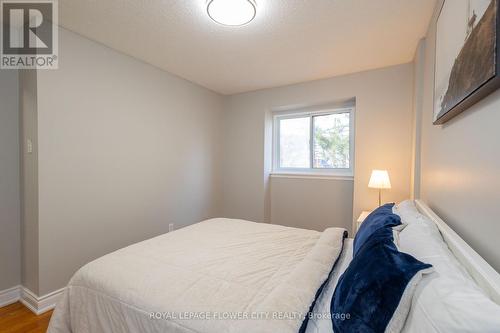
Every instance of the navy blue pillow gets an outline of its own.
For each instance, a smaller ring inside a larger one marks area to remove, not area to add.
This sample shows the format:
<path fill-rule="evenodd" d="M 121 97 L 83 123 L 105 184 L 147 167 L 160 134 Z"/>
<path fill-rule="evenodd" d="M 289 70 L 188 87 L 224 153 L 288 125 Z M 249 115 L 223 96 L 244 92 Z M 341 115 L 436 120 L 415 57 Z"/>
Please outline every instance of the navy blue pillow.
<path fill-rule="evenodd" d="M 384 332 L 398 306 L 407 285 L 416 273 L 432 266 L 423 263 L 409 255 L 398 251 L 393 241 L 392 231 L 390 227 L 384 227 L 376 231 L 361 248 L 339 280 L 332 298 L 330 307 L 334 332 Z M 333 314 L 344 314 L 344 317 L 337 316 Z"/>
<path fill-rule="evenodd" d="M 395 203 L 390 203 L 382 206 L 373 211 L 365 220 L 361 225 L 360 228 L 356 234 L 353 245 L 353 255 L 356 256 L 359 250 L 363 245 L 370 237 L 374 232 L 381 228 L 386 227 L 392 227 L 400 225 L 401 221 L 400 217 L 392 212 L 393 207 Z"/>

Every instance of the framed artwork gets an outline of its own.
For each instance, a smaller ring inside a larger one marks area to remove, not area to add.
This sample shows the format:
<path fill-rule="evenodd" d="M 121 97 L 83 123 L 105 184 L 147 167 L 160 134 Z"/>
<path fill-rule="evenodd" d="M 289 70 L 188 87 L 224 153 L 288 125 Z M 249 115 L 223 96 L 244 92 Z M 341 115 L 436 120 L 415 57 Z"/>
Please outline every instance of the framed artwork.
<path fill-rule="evenodd" d="M 500 44 L 499 16 L 498 12 L 500 0 L 445 0 L 438 17 L 436 36 L 436 57 L 434 81 L 434 124 L 442 124 L 462 112 L 500 87 L 500 60 L 498 48 Z"/>

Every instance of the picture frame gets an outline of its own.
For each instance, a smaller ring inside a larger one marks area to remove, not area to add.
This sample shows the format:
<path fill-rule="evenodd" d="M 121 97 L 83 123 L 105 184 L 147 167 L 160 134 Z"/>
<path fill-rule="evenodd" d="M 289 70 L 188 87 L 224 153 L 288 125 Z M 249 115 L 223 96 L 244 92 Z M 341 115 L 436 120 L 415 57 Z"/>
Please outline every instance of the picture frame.
<path fill-rule="evenodd" d="M 469 108 L 496 90 L 500 87 L 500 54 L 499 50 L 500 40 L 500 19 L 499 10 L 500 0 L 444 0 L 438 16 L 436 32 L 434 80 L 434 104 L 433 125 L 441 125 Z"/>

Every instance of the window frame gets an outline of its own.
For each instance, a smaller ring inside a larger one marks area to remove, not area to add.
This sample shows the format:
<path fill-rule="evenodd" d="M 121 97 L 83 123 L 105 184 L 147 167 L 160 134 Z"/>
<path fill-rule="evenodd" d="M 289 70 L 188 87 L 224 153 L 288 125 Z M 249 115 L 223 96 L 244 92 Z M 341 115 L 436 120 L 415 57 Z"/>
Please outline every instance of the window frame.
<path fill-rule="evenodd" d="M 331 108 L 314 111 L 305 111 L 299 110 L 287 112 L 281 112 L 273 114 L 273 142 L 272 161 L 273 166 L 272 171 L 272 175 L 285 175 L 326 176 L 352 178 L 354 174 L 355 132 L 355 107 L 343 107 L 341 108 Z M 314 168 L 314 117 L 319 116 L 325 116 L 343 113 L 349 113 L 349 168 Z M 287 119 L 295 119 L 297 118 L 309 118 L 310 123 L 309 130 L 310 139 L 309 142 L 310 168 L 293 168 L 280 166 L 280 121 Z"/>

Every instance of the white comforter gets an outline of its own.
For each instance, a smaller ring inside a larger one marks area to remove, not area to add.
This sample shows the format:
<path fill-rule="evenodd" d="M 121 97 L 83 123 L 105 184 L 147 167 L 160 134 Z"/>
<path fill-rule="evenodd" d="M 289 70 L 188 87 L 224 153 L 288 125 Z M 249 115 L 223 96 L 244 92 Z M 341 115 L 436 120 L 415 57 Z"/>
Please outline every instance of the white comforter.
<path fill-rule="evenodd" d="M 227 332 L 294 333 L 298 331 L 318 289 L 326 279 L 342 249 L 344 229 L 331 228 L 321 232 L 229 219 L 212 219 L 127 247 L 96 260 L 81 268 L 72 279 L 54 313 L 49 328 L 49 333 L 72 332 L 76 333 L 99 332 L 137 332 L 222 333 Z"/>

